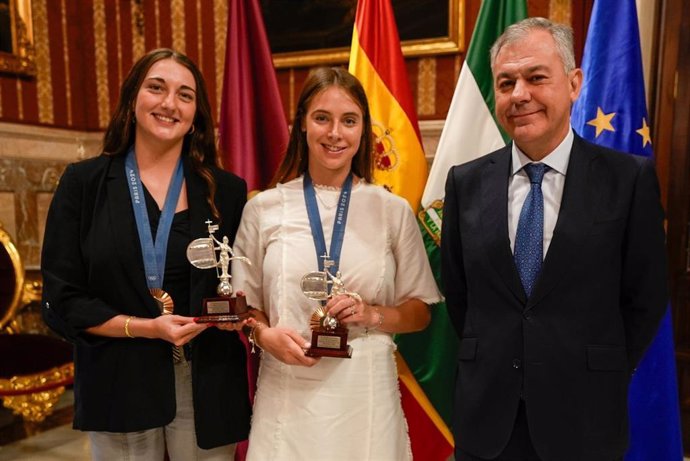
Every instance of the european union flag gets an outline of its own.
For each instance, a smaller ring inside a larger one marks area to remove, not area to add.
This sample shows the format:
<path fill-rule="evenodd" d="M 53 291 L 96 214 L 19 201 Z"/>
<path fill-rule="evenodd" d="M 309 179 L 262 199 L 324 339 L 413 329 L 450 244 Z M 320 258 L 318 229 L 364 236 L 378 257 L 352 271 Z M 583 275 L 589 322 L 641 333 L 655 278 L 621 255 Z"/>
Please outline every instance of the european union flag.
<path fill-rule="evenodd" d="M 585 46 L 583 61 L 584 82 L 581 94 L 572 111 L 572 125 L 575 131 L 592 142 L 632 154 L 652 156 L 652 146 L 646 106 L 636 6 L 634 0 L 595 0 Z M 678 395 L 670 308 L 663 319 L 657 336 L 645 355 L 633 378 L 629 392 L 629 403 L 631 442 L 625 461 L 669 460 L 683 460 L 680 426 Z"/>

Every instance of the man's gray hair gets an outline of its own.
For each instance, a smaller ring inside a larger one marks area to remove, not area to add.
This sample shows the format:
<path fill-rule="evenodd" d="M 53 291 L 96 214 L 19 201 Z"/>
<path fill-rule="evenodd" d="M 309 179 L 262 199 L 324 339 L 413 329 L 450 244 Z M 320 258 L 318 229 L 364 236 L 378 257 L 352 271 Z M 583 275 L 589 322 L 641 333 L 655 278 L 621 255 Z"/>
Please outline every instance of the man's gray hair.
<path fill-rule="evenodd" d="M 571 27 L 563 24 L 558 24 L 544 18 L 538 17 L 531 17 L 509 26 L 495 42 L 491 48 L 490 53 L 490 61 L 492 69 L 495 63 L 496 57 L 503 46 L 510 45 L 523 39 L 533 30 L 545 30 L 551 34 L 555 42 L 557 51 L 563 63 L 566 74 L 575 69 L 575 61 L 573 45 L 573 31 Z"/>

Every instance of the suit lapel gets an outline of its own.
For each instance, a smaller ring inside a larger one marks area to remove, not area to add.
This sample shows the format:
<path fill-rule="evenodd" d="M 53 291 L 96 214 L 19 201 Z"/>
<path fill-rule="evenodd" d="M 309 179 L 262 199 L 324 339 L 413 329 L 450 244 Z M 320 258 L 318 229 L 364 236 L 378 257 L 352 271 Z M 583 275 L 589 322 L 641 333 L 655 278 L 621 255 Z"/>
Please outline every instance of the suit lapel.
<path fill-rule="evenodd" d="M 189 208 L 190 224 L 190 234 L 191 240 L 199 238 L 208 237 L 208 230 L 206 221 L 211 220 L 217 223 L 212 214 L 206 195 L 208 188 L 203 178 L 193 172 L 189 159 L 185 157 L 184 167 L 185 178 Z M 204 270 L 198 269 L 191 266 L 190 289 L 190 314 L 193 316 L 201 315 L 201 306 L 200 301 L 205 293 L 205 279 L 209 274 Z"/>
<path fill-rule="evenodd" d="M 510 247 L 507 216 L 508 179 L 510 173 L 511 143 L 490 158 L 487 162 L 482 173 L 481 216 L 484 239 L 488 258 L 510 290 L 523 305 L 527 300 L 519 278 Z"/>
<path fill-rule="evenodd" d="M 593 221 L 593 209 L 595 202 L 593 198 L 596 193 L 592 169 L 595 157 L 588 151 L 580 138 L 576 135 L 574 141 L 568 167 L 559 214 L 551 242 L 544 261 L 541 272 L 529 301 L 526 309 L 532 309 L 543 297 L 547 295 L 568 272 L 572 265 L 573 257 L 579 253 L 582 240 L 581 236 L 587 232 Z"/>
<path fill-rule="evenodd" d="M 160 314 L 152 298 L 148 293 L 145 276 L 142 253 L 132 206 L 130 194 L 125 173 L 124 156 L 115 156 L 109 166 L 106 188 L 107 192 L 111 228 L 119 249 L 118 257 L 123 267 L 123 272 L 127 274 L 132 284 L 141 295 L 146 306 L 154 317 Z"/>

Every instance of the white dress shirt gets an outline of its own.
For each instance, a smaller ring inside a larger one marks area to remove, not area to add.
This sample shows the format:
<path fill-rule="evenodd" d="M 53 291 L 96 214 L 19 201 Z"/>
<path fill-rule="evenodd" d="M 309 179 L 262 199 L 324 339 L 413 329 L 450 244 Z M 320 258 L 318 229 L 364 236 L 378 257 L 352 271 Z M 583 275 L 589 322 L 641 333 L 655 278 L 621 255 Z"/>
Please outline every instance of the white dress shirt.
<path fill-rule="evenodd" d="M 529 163 L 543 163 L 549 167 L 546 171 L 542 183 L 542 192 L 544 200 L 544 214 L 543 253 L 545 257 L 553 236 L 553 232 L 558 218 L 564 187 L 566 174 L 574 137 L 572 127 L 562 142 L 550 153 L 539 162 L 534 162 L 528 157 L 513 142 L 512 147 L 512 167 L 508 189 L 508 223 L 511 249 L 514 253 L 515 238 L 521 210 L 531 186 L 529 178 L 523 167 Z"/>

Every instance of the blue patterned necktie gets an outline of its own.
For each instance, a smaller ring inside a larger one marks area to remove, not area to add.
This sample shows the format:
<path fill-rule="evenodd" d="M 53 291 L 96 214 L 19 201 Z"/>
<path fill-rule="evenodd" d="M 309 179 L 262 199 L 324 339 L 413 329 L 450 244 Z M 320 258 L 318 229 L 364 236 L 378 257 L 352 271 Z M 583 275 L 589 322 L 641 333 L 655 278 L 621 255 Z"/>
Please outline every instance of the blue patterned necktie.
<path fill-rule="evenodd" d="M 516 266 L 526 294 L 530 296 L 533 288 L 541 269 L 543 257 L 544 204 L 541 185 L 544 174 L 547 167 L 542 163 L 533 163 L 523 166 L 530 180 L 531 185 L 530 190 L 525 200 L 520 214 L 515 238 L 514 255 Z"/>

